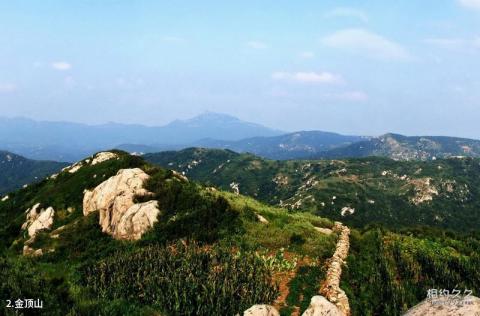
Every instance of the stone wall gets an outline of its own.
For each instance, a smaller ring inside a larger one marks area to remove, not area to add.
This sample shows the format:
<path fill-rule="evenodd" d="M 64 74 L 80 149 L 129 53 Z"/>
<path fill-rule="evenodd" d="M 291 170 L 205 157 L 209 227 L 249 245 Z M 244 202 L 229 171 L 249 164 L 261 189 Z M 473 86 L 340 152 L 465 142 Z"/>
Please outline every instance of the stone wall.
<path fill-rule="evenodd" d="M 332 303 L 336 305 L 342 315 L 346 316 L 350 315 L 350 309 L 348 299 L 345 293 L 340 287 L 340 283 L 342 271 L 342 267 L 345 263 L 349 250 L 349 238 L 350 232 L 349 228 L 343 225 L 339 222 L 336 222 L 333 230 L 339 233 L 339 237 L 334 254 L 329 260 L 327 274 L 325 280 L 321 286 L 320 294 L 326 298 Z"/>

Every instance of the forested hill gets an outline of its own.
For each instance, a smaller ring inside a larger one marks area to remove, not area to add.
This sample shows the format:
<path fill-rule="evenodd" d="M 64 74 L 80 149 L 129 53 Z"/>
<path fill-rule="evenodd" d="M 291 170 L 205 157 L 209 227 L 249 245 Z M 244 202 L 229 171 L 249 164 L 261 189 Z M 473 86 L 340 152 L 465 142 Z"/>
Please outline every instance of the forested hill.
<path fill-rule="evenodd" d="M 66 163 L 55 162 L 51 161 L 41 161 L 31 160 L 9 152 L 4 151 L 0 151 L 0 194 L 4 194 L 8 192 L 29 184 L 35 181 L 38 181 L 47 176 L 57 172 L 67 165 Z"/>
<path fill-rule="evenodd" d="M 348 145 L 313 155 L 312 157 L 321 158 L 337 159 L 342 158 L 354 158 L 374 156 L 387 157 L 397 160 L 434 160 L 438 158 L 449 158 L 458 156 L 469 157 L 480 157 L 480 141 L 478 140 L 464 138 L 437 136 L 406 136 L 390 133 L 378 137 L 374 137 Z"/>
<path fill-rule="evenodd" d="M 153 163 L 176 170 L 195 180 L 254 197 L 264 202 L 294 210 L 298 209 L 307 210 L 315 214 L 342 221 L 357 227 L 363 227 L 368 224 L 380 223 L 388 227 L 407 227 L 418 225 L 425 225 L 463 231 L 480 229 L 480 160 L 472 158 L 460 158 L 440 159 L 433 161 L 396 161 L 386 158 L 373 157 L 357 159 L 305 161 L 301 160 L 281 161 L 267 160 L 248 154 L 237 154 L 230 151 L 198 149 L 192 148 L 187 150 L 144 155 L 145 159 Z"/>

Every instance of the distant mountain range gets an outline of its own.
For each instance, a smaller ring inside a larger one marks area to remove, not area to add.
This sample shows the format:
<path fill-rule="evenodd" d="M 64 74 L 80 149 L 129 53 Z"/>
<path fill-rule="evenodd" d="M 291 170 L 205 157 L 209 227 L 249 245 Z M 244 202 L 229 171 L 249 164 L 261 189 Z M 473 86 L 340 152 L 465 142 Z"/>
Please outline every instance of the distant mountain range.
<path fill-rule="evenodd" d="M 38 180 L 42 180 L 46 176 L 50 175 L 57 172 L 67 165 L 66 163 L 55 162 L 51 161 L 35 161 L 4 151 L 0 151 L 0 195 L 14 190 L 25 184 L 29 184 Z"/>
<path fill-rule="evenodd" d="M 42 159 L 62 161 L 76 161 L 97 151 L 114 148 L 122 144 L 131 144 L 152 145 L 156 148 L 176 146 L 180 144 L 189 144 L 205 138 L 218 138 L 231 141 L 260 136 L 274 136 L 284 134 L 284 132 L 241 120 L 232 116 L 208 112 L 188 120 L 177 120 L 164 126 L 148 126 L 111 123 L 100 125 L 90 125 L 67 122 L 52 122 L 38 121 L 22 118 L 0 118 L 0 148 L 34 159 Z"/>
<path fill-rule="evenodd" d="M 188 120 L 177 120 L 164 126 L 155 127 L 110 123 L 102 125 L 91 125 L 63 122 L 41 122 L 19 118 L 12 119 L 0 118 L 0 148 L 32 159 L 74 162 L 95 152 L 114 148 L 133 153 L 141 154 L 197 147 L 221 149 L 228 149 L 241 153 L 251 153 L 261 157 L 276 160 L 299 159 L 334 159 L 376 156 L 388 157 L 397 160 L 429 160 L 457 156 L 480 157 L 480 141 L 471 139 L 434 136 L 404 136 L 396 134 L 387 134 L 377 137 L 352 136 L 320 131 L 303 131 L 287 133 L 252 123 L 243 121 L 229 115 L 213 113 L 206 113 Z"/>
<path fill-rule="evenodd" d="M 480 157 L 480 141 L 471 139 L 437 136 L 406 136 L 395 134 L 387 134 L 377 137 L 344 136 L 339 134 L 315 131 L 300 132 L 270 137 L 259 137 L 246 139 L 238 141 L 202 140 L 194 143 L 192 147 L 198 147 L 214 149 L 228 149 L 241 153 L 251 153 L 264 158 L 281 160 L 292 159 L 336 159 L 369 157 L 374 156 L 390 158 L 394 160 L 434 160 L 438 158 L 460 157 Z M 184 149 L 184 146 L 177 146 L 158 148 L 151 147 L 145 148 L 124 146 L 123 150 L 150 153 L 163 151 Z"/>
<path fill-rule="evenodd" d="M 368 139 L 364 137 L 354 136 L 348 136 L 335 133 L 319 131 L 302 131 L 291 133 L 278 136 L 249 138 L 237 141 L 225 141 L 209 139 L 196 142 L 194 145 L 198 147 L 228 149 L 238 152 L 250 152 L 265 158 L 281 160 L 303 158 L 309 157 L 338 148 L 340 148 Z"/>
<path fill-rule="evenodd" d="M 333 149 L 340 148 L 368 139 L 367 137 L 341 135 L 341 134 L 319 131 L 302 131 L 298 132 L 268 137 L 254 137 L 233 141 L 208 138 L 199 140 L 189 144 L 183 145 L 162 145 L 158 146 L 152 145 L 145 145 L 123 144 L 116 148 L 133 153 L 152 153 L 171 150 L 178 150 L 185 149 L 189 147 L 198 147 L 216 149 L 227 149 L 241 153 L 248 152 L 265 158 L 282 160 L 291 159 L 302 159 L 312 157 L 323 153 Z"/>

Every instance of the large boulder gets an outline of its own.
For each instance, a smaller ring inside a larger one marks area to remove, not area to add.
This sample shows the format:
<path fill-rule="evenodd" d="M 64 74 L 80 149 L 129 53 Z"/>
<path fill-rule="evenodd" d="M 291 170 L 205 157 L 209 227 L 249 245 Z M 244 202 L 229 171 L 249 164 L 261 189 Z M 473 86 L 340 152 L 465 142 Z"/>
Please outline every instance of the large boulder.
<path fill-rule="evenodd" d="M 55 210 L 51 206 L 46 209 L 40 209 L 40 202 L 31 208 L 26 211 L 26 222 L 22 225 L 22 229 L 28 229 L 28 235 L 33 239 L 37 233 L 42 230 L 51 228 L 53 224 Z"/>
<path fill-rule="evenodd" d="M 279 312 L 273 307 L 269 305 L 254 305 L 251 307 L 243 313 L 243 316 L 280 316 Z"/>
<path fill-rule="evenodd" d="M 325 297 L 317 295 L 312 297 L 310 304 L 308 308 L 302 315 L 303 316 L 343 316 L 344 314 L 338 309 L 336 305 L 327 300 Z"/>
<path fill-rule="evenodd" d="M 142 234 L 152 227 L 157 220 L 160 211 L 158 208 L 158 202 L 154 201 L 135 204 L 135 198 L 141 196 L 148 196 L 153 194 L 142 187 L 149 177 L 144 171 L 138 168 L 133 169 L 122 169 L 118 171 L 116 175 L 110 178 L 99 185 L 92 191 L 85 191 L 83 202 L 83 212 L 85 216 L 95 211 L 100 211 L 100 223 L 102 230 L 117 239 L 135 240 L 141 238 Z"/>
<path fill-rule="evenodd" d="M 403 316 L 476 316 L 480 315 L 480 298 L 472 296 L 468 297 L 464 297 L 457 299 L 453 297 L 442 296 L 434 299 L 426 299 L 406 312 Z"/>

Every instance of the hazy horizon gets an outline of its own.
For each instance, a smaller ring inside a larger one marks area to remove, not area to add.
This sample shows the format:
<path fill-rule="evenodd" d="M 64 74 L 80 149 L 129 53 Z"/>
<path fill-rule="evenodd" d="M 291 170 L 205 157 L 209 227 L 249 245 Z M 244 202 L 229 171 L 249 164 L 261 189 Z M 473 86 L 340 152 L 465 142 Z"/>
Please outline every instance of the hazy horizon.
<path fill-rule="evenodd" d="M 480 0 L 413 1 L 393 3 L 377 0 L 359 4 L 353 1 L 307 1 L 302 4 L 275 1 L 231 3 L 210 1 L 176 4 L 154 1 L 138 1 L 134 3 L 125 0 L 68 2 L 51 0 L 42 2 L 26 1 L 0 3 L 0 115 L 8 117 L 22 116 L 38 120 L 78 122 L 89 124 L 112 122 L 160 126 L 177 119 L 187 119 L 208 111 L 228 114 L 247 121 L 286 131 L 319 130 L 354 135 L 379 135 L 389 132 L 407 135 L 437 135 L 480 138 L 480 72 Z"/>

